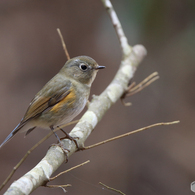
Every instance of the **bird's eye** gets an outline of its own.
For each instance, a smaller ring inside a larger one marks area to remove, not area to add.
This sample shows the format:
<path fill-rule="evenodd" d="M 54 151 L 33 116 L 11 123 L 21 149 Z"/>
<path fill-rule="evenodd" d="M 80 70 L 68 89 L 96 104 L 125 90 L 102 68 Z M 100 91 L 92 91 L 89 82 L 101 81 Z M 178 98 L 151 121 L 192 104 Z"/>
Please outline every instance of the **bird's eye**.
<path fill-rule="evenodd" d="M 88 68 L 89 67 L 85 64 L 80 64 L 79 67 L 82 71 L 86 71 Z"/>

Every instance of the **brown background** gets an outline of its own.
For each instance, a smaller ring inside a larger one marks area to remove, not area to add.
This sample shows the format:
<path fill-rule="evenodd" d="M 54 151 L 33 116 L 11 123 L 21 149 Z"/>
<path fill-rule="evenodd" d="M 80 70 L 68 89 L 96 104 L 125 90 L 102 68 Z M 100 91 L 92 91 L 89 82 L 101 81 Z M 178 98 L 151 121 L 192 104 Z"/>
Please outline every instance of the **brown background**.
<path fill-rule="evenodd" d="M 70 158 L 68 164 L 64 164 L 56 173 L 83 162 L 89 159 L 90 163 L 57 179 L 53 184 L 72 184 L 72 187 L 67 189 L 69 194 L 106 194 L 117 194 L 101 188 L 98 184 L 100 181 L 127 194 L 144 195 L 148 194 L 169 195 L 175 194 L 182 195 L 194 194 L 190 191 L 190 183 L 195 180 L 195 157 L 194 153 L 195 147 L 195 125 L 194 121 L 195 111 L 195 93 L 194 89 L 195 73 L 195 2 L 191 0 L 182 1 L 172 0 L 157 1 L 153 0 L 148 1 L 142 0 L 123 0 L 119 1 L 113 0 L 112 2 L 121 21 L 122 25 L 131 45 L 142 44 L 147 48 L 148 54 L 136 73 L 134 80 L 139 82 L 153 72 L 158 71 L 161 78 L 142 92 L 126 100 L 132 102 L 132 107 L 125 107 L 118 101 L 106 114 L 87 141 L 87 145 L 157 122 L 177 120 L 182 121 L 178 125 L 154 128 L 87 151 L 77 153 Z M 64 64 L 66 60 L 56 28 L 60 28 L 66 42 L 71 58 L 83 54 L 93 57 L 100 65 L 105 65 L 106 69 L 99 73 L 93 85 L 91 94 L 100 94 L 111 81 L 119 65 L 121 57 L 120 46 L 108 16 L 100 1 L 94 0 L 59 0 L 53 1 L 39 0 L 27 1 L 21 0 L 17 1 L 5 0 L 0 2 L 0 122 L 1 126 L 0 137 L 1 143 L 4 139 L 19 122 L 27 108 L 30 101 L 46 82 L 55 75 Z M 4 147 L 0 151 L 0 183 L 2 183 L 13 167 L 21 158 L 29 148 L 46 135 L 47 131 L 38 128 L 23 140 L 23 134 L 19 134 Z M 50 144 L 57 142 L 53 135 L 49 140 L 35 150 L 19 169 L 3 191 L 14 181 L 37 164 L 45 154 Z M 49 189 L 41 187 L 33 193 L 37 195 L 46 194 L 63 194 L 61 189 Z M 72 126 L 65 129 L 70 132 Z"/>

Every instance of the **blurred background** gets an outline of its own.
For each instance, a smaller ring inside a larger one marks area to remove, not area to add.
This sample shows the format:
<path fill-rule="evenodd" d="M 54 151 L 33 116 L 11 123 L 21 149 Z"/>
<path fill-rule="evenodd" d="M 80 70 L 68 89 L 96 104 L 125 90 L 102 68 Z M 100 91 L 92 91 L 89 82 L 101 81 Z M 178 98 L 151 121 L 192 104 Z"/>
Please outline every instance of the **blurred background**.
<path fill-rule="evenodd" d="M 157 127 L 95 148 L 90 150 L 76 153 L 69 160 L 68 164 L 63 164 L 55 174 L 90 159 L 91 162 L 84 166 L 58 178 L 51 184 L 69 184 L 73 186 L 67 189 L 69 194 L 83 194 L 104 195 L 117 194 L 103 188 L 97 182 L 101 182 L 116 189 L 119 189 L 126 194 L 147 195 L 170 195 L 174 194 L 181 195 L 194 194 L 190 190 L 190 185 L 195 179 L 195 141 L 195 92 L 194 88 L 195 76 L 195 1 L 191 0 L 180 1 L 174 0 L 170 1 L 144 0 L 113 0 L 112 2 L 127 36 L 130 45 L 142 44 L 146 47 L 148 54 L 137 70 L 134 79 L 137 83 L 155 71 L 159 73 L 160 79 L 139 93 L 127 99 L 133 105 L 125 108 L 119 101 L 107 112 L 84 145 L 89 145 L 154 123 L 180 120 L 180 124 L 169 126 Z M 87 55 L 93 57 L 100 65 L 105 65 L 106 69 L 99 73 L 93 85 L 91 94 L 100 94 L 112 80 L 119 66 L 121 58 L 121 52 L 118 40 L 109 18 L 100 0 L 72 0 L 40 1 L 36 0 L 30 1 L 20 0 L 16 1 L 6 0 L 0 0 L 0 122 L 1 126 L 0 137 L 0 143 L 8 135 L 21 120 L 31 100 L 47 81 L 55 75 L 65 63 L 66 59 L 56 28 L 60 28 L 66 42 L 70 56 Z M 2 183 L 15 165 L 32 146 L 49 132 L 38 128 L 24 139 L 24 134 L 19 134 L 0 150 L 0 183 Z M 56 142 L 56 138 L 52 136 L 29 156 L 2 191 L 5 192 L 12 182 L 34 167 L 42 158 L 51 144 Z M 31 194 L 39 195 L 44 194 L 63 194 L 62 189 L 50 189 L 41 187 Z M 69 132 L 73 126 L 64 129 Z"/>

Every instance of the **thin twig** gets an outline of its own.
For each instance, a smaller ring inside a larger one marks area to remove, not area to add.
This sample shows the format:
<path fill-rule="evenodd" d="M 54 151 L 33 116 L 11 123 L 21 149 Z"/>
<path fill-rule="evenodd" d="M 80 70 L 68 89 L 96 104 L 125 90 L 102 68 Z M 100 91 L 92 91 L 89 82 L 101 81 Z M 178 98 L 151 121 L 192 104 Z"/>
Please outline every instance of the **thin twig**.
<path fill-rule="evenodd" d="M 160 78 L 158 74 L 158 72 L 155 72 L 153 73 L 146 78 L 141 82 L 139 84 L 132 88 L 131 89 L 127 95 L 128 96 L 135 95 L 133 94 L 137 93 L 142 90 L 146 87 L 148 86 L 155 81 Z"/>
<path fill-rule="evenodd" d="M 124 106 L 129 106 L 132 104 L 129 102 L 125 102 L 124 100 L 127 96 L 131 96 L 139 92 L 144 89 L 144 88 L 148 86 L 152 83 L 158 79 L 159 79 L 159 76 L 157 72 L 155 72 L 153 73 L 143 80 L 143 81 L 136 85 L 136 83 L 135 82 L 131 83 L 126 91 L 125 91 L 121 97 L 121 100 Z"/>
<path fill-rule="evenodd" d="M 67 187 L 71 187 L 73 185 L 69 184 L 65 184 L 67 185 L 46 185 L 45 187 L 53 188 L 64 187 L 62 188 Z"/>
<path fill-rule="evenodd" d="M 67 187 L 71 187 L 73 185 L 69 184 L 65 184 L 67 185 L 46 185 L 43 187 L 54 188 L 61 188 L 65 194 L 67 192 L 65 188 Z"/>
<path fill-rule="evenodd" d="M 127 195 L 125 194 L 119 190 L 117 190 L 104 184 L 101 182 L 98 183 L 100 184 L 108 189 L 119 193 L 123 195 Z"/>
<path fill-rule="evenodd" d="M 90 160 L 89 160 L 85 162 L 75 166 L 67 170 L 62 172 L 55 176 L 49 179 L 49 181 L 51 181 L 55 180 L 55 179 L 63 174 L 68 173 L 66 172 L 72 171 L 72 170 L 84 165 L 90 162 Z"/>
<path fill-rule="evenodd" d="M 57 31 L 60 37 L 64 51 L 65 51 L 65 54 L 67 58 L 68 61 L 70 58 L 66 45 L 60 30 L 61 29 L 57 28 Z"/>
<path fill-rule="evenodd" d="M 172 122 L 163 122 L 150 125 L 136 130 L 120 135 L 106 140 L 92 145 L 86 147 L 83 149 L 90 149 L 94 147 L 96 147 L 103 144 L 113 141 L 117 139 L 122 138 L 126 136 L 130 136 L 129 135 L 143 131 L 153 127 L 164 125 L 170 125 L 179 123 L 181 121 L 174 121 Z"/>
<path fill-rule="evenodd" d="M 0 188 L 0 192 L 6 184 L 11 178 L 16 171 L 26 159 L 31 153 L 34 150 L 41 144 L 46 140 L 52 135 L 53 135 L 53 132 L 52 131 L 49 133 L 43 138 L 38 142 L 29 150 L 27 152 L 23 157 L 16 165 L 5 180 L 1 185 Z M 63 127 L 74 124 L 78 122 L 78 120 L 76 120 L 62 126 L 60 127 Z M 56 132 L 56 131 L 60 129 L 56 128 L 54 131 Z"/>

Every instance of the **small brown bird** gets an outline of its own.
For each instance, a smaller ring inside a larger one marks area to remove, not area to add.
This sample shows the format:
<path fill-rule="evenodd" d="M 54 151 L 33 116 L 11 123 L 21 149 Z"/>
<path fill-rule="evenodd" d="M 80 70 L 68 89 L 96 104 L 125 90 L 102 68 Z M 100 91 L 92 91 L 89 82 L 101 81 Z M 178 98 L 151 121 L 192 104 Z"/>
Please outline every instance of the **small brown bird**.
<path fill-rule="evenodd" d="M 31 102 L 24 116 L 21 121 L 11 133 L 7 137 L 0 146 L 0 148 L 12 138 L 18 132 L 26 132 L 26 135 L 30 133 L 34 128 L 39 127 L 53 130 L 57 127 L 67 123 L 74 119 L 84 108 L 87 102 L 90 92 L 91 85 L 93 82 L 99 69 L 104 69 L 106 66 L 101 66 L 97 64 L 95 60 L 87 56 L 78 56 L 67 61 L 60 71 L 36 94 L 34 98 Z M 65 132 L 64 132 L 68 139 L 76 141 Z M 55 134 L 59 141 L 60 142 L 59 137 Z"/>

